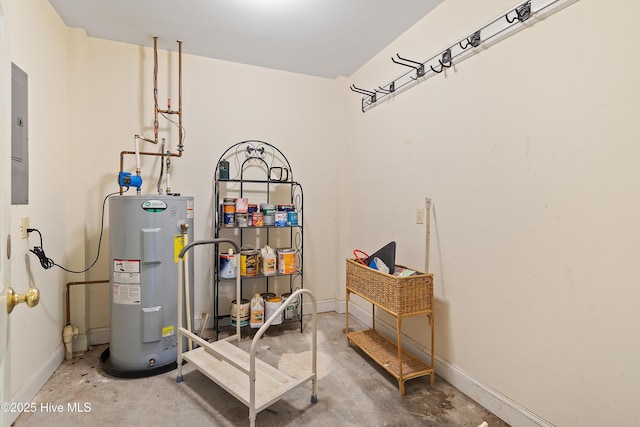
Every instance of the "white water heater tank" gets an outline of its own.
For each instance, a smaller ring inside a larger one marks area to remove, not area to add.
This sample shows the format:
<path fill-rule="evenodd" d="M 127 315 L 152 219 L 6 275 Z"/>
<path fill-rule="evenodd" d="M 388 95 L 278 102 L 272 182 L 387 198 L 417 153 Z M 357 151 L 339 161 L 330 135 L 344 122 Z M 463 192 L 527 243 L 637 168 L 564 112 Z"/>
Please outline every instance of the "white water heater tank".
<path fill-rule="evenodd" d="M 116 376 L 127 377 L 138 377 L 152 375 L 174 369 L 177 357 L 177 329 L 178 253 L 189 242 L 193 240 L 193 196 L 155 195 L 139 195 L 131 196 L 117 195 L 109 197 L 110 275 L 110 305 L 111 309 L 110 342 L 106 372 Z M 193 273 L 193 262 L 189 259 L 188 267 L 190 278 Z M 193 315 L 193 300 L 191 299 L 191 312 Z M 192 283 L 189 296 L 193 297 Z"/>

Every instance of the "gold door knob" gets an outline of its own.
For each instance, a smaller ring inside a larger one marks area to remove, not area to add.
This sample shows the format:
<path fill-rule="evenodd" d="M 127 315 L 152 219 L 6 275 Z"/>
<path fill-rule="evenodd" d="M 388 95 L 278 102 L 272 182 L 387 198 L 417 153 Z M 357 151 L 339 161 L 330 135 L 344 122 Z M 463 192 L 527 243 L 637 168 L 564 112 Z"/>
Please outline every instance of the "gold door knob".
<path fill-rule="evenodd" d="M 24 302 L 29 307 L 33 307 L 37 305 L 39 301 L 39 290 L 36 288 L 31 288 L 24 294 L 20 295 L 16 294 L 13 288 L 9 287 L 7 291 L 7 313 L 11 313 L 14 307 L 19 304 Z"/>

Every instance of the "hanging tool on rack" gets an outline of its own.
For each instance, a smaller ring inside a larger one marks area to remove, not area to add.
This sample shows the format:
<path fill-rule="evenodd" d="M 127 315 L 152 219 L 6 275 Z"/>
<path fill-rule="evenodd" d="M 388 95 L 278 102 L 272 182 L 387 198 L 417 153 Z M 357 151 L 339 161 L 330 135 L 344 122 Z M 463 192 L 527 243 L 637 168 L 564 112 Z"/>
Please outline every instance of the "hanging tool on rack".
<path fill-rule="evenodd" d="M 525 24 L 535 19 L 542 19 L 579 0 L 540 0 L 532 6 L 532 2 L 528 0 L 500 15 L 478 30 L 425 61 L 420 62 L 401 57 L 397 54 L 391 58 L 394 63 L 412 68 L 416 72 L 409 71 L 385 85 L 379 86 L 374 92 L 359 88 L 352 84 L 349 88 L 354 92 L 364 95 L 361 100 L 361 110 L 365 112 L 378 105 L 392 94 L 396 95 L 435 75 L 440 74 L 447 68 L 453 67 L 453 61 L 459 62 L 476 53 L 481 49 L 475 49 L 482 46 L 486 48 L 516 33 L 522 29 L 526 28 Z"/>

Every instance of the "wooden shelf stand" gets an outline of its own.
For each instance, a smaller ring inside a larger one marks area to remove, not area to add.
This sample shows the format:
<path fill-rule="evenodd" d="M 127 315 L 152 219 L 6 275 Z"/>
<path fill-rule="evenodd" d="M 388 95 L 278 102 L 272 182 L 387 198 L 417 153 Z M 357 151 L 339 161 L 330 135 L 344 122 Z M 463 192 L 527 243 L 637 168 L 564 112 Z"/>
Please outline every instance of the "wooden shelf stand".
<path fill-rule="evenodd" d="M 433 275 L 421 273 L 412 276 L 399 278 L 367 267 L 352 259 L 347 259 L 346 302 L 346 332 L 347 344 L 355 345 L 398 380 L 400 396 L 405 394 L 404 381 L 430 374 L 430 385 L 434 384 L 435 377 L 434 366 L 434 322 L 433 299 Z M 430 327 L 431 349 L 431 365 L 425 363 L 410 353 L 402 349 L 402 322 L 405 317 L 426 316 Z M 349 332 L 349 303 L 351 294 L 355 294 L 372 304 L 372 328 L 364 331 Z M 397 341 L 394 342 L 377 331 L 375 325 L 375 312 L 376 306 L 396 318 Z"/>

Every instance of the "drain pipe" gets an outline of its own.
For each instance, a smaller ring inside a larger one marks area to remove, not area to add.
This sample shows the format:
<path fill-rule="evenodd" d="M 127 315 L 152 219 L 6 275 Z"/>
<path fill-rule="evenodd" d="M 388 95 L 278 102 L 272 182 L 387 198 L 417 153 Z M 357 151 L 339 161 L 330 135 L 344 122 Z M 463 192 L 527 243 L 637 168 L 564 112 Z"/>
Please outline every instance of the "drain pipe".
<path fill-rule="evenodd" d="M 66 284 L 66 323 L 63 329 L 63 340 L 65 347 L 65 360 L 72 360 L 72 341 L 77 338 L 79 331 L 78 327 L 70 324 L 70 286 L 77 285 L 82 285 L 104 283 L 110 283 L 110 280 L 95 280 L 97 281 L 92 281 L 70 282 Z"/>
<path fill-rule="evenodd" d="M 77 338 L 80 329 L 76 326 L 68 324 L 63 329 L 63 340 L 65 348 L 65 360 L 67 361 L 72 360 L 73 356 L 72 345 L 72 341 Z"/>

